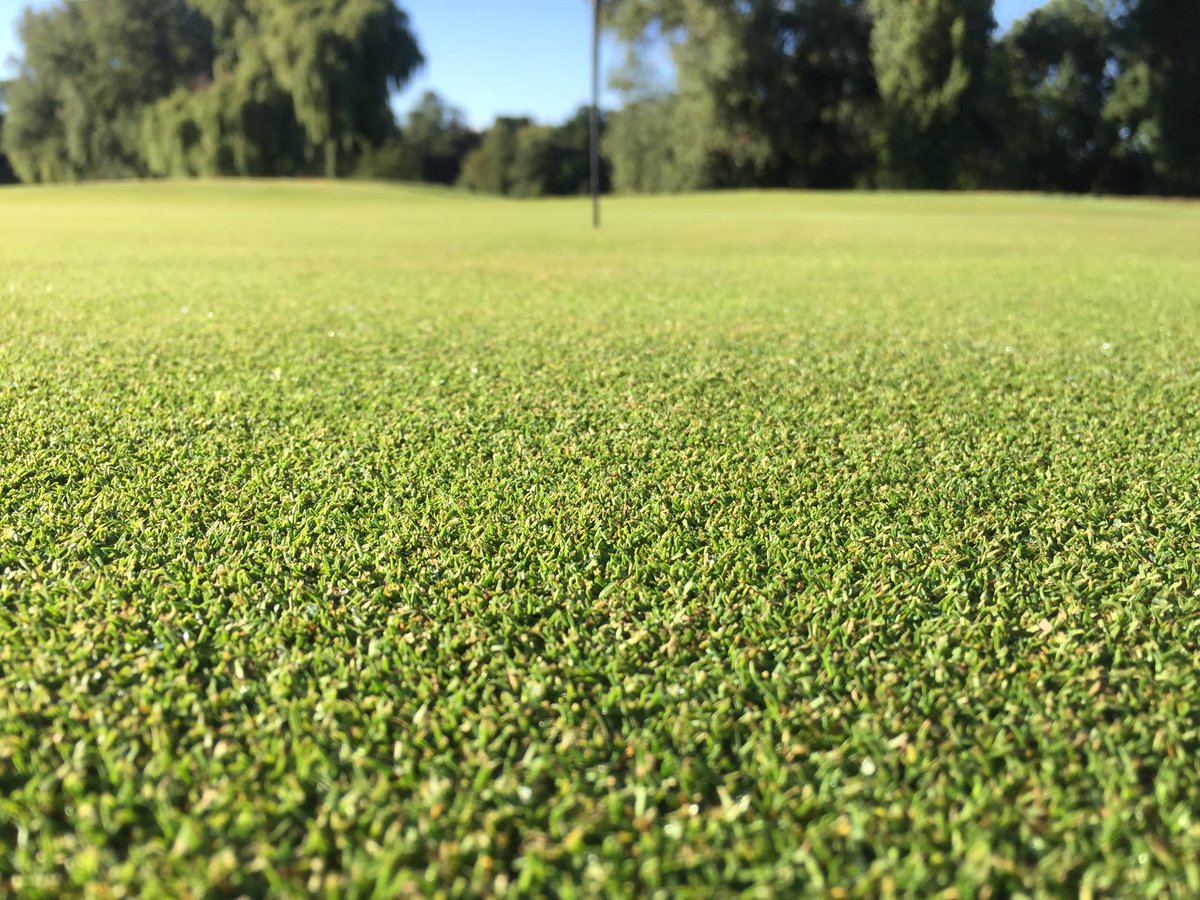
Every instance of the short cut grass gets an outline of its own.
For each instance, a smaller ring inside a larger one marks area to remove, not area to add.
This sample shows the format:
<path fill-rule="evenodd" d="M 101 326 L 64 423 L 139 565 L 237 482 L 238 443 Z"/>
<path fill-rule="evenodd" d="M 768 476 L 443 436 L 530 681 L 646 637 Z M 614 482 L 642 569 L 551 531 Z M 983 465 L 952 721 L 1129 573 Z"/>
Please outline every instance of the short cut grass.
<path fill-rule="evenodd" d="M 744 194 L 611 201 L 595 235 L 583 201 L 520 203 L 366 185 L 206 183 L 3 190 L 0 200 L 0 892 L 31 896 L 529 894 L 834 896 L 1200 894 L 1200 207 L 1182 204 L 991 196 Z"/>

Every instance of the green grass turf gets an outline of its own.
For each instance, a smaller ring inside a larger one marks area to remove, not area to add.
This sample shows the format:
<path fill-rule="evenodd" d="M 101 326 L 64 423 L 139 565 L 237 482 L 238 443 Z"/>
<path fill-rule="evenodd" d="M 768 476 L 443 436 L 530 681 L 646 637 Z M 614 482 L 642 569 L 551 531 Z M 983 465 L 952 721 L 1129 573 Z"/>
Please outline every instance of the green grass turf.
<path fill-rule="evenodd" d="M 365 185 L 225 183 L 5 190 L 0 195 L 0 847 L 0 892 L 180 895 L 479 893 L 816 893 L 843 896 L 1200 893 L 1200 207 L 1180 204 L 991 196 L 752 194 L 610 201 L 601 234 L 594 235 L 584 201 L 516 203 Z"/>

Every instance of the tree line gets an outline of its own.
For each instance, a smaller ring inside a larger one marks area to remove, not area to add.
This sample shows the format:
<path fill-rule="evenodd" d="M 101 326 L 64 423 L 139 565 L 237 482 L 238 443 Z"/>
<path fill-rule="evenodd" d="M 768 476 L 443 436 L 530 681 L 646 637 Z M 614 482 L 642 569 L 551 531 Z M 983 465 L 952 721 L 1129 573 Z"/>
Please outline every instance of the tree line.
<path fill-rule="evenodd" d="M 1195 0 L 1051 0 L 998 35 L 991 0 L 602 0 L 606 26 L 622 38 L 628 57 L 614 81 L 623 103 L 604 120 L 604 184 L 622 191 L 651 192 L 738 187 L 995 189 L 1200 195 L 1200 3 Z M 582 193 L 588 188 L 587 108 L 555 126 L 504 116 L 479 133 L 444 99 L 428 93 L 398 122 L 388 100 L 424 62 L 410 19 L 392 0 L 64 0 L 48 9 L 26 11 L 17 28 L 23 49 L 16 77 L 3 85 L 1 175 L 34 182 L 150 176 L 239 175 L 360 176 L 461 185 L 475 191 L 522 196 Z M 664 84 L 647 63 L 646 48 L 665 40 L 670 46 L 676 77 Z"/>
<path fill-rule="evenodd" d="M 523 197 L 582 194 L 590 190 L 590 107 L 583 106 L 563 124 L 542 125 L 526 117 L 499 116 L 482 134 L 468 127 L 461 112 L 434 92 L 426 92 L 415 105 L 392 137 L 379 146 L 363 151 L 353 173 L 358 177 L 456 185 L 478 192 Z M 611 189 L 607 159 L 602 160 L 602 189 Z"/>
<path fill-rule="evenodd" d="M 1195 194 L 1200 192 L 1200 2 L 1190 0 L 1050 0 L 998 36 L 992 0 L 620 0 L 610 6 L 610 20 L 632 44 L 624 108 L 614 117 L 608 144 L 616 186 L 625 191 L 724 187 L 807 187 L 992 188 L 1087 192 Z M 653 33 L 672 35 L 677 84 L 666 91 L 639 73 L 638 41 Z"/>
<path fill-rule="evenodd" d="M 384 142 L 395 127 L 388 103 L 391 90 L 403 85 L 424 60 L 405 14 L 388 0 L 74 0 L 66 0 L 42 10 L 26 9 L 17 28 L 23 49 L 17 76 L 5 85 L 4 150 L 21 180 L 38 182 L 165 175 L 344 175 L 364 148 Z"/>

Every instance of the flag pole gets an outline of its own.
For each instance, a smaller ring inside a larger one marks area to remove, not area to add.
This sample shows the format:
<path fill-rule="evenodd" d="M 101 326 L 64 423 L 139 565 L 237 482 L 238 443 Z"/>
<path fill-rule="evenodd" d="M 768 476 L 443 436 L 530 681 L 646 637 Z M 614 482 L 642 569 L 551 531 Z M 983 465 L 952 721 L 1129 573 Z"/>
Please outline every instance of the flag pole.
<path fill-rule="evenodd" d="M 600 79 L 599 66 L 600 40 L 600 0 L 591 0 L 593 8 L 592 61 L 592 102 L 590 118 L 590 154 L 592 205 L 592 220 L 593 228 L 600 228 L 600 156 L 599 149 L 600 133 L 599 110 Z"/>

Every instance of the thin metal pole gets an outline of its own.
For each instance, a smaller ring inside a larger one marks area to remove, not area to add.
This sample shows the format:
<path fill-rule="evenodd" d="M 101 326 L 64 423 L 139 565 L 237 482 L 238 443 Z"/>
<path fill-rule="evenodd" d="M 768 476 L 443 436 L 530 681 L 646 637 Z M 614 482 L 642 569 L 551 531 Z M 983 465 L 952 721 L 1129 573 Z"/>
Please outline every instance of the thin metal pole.
<path fill-rule="evenodd" d="M 592 0 L 593 10 L 592 63 L 592 103 L 590 119 L 591 144 L 590 151 L 591 182 L 593 205 L 593 228 L 600 228 L 600 154 L 599 150 L 600 132 L 599 113 L 600 75 L 599 71 L 600 35 L 600 0 Z"/>

